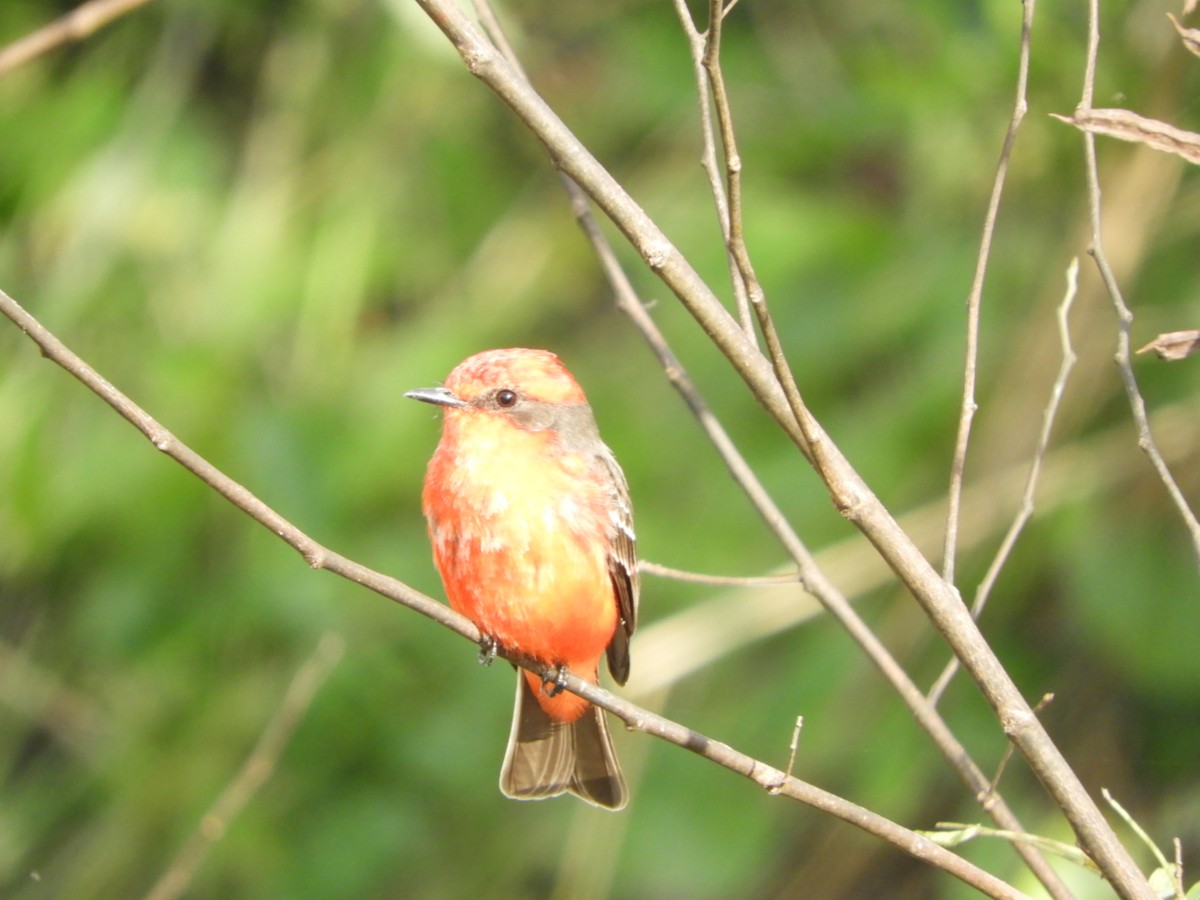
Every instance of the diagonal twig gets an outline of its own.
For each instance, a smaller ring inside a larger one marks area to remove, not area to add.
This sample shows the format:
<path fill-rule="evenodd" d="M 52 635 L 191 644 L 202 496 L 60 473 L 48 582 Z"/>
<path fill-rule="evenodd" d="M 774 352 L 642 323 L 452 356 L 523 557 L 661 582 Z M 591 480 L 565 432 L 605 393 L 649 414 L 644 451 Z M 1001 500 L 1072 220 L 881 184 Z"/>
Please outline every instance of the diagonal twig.
<path fill-rule="evenodd" d="M 151 0 L 90 0 L 50 23 L 0 49 L 0 77 L 63 44 L 83 40 L 115 19 L 153 1 Z"/>
<path fill-rule="evenodd" d="M 715 133 L 711 76 L 708 70 L 710 49 L 719 39 L 721 20 L 732 8 L 732 3 L 719 15 L 710 3 L 710 16 L 716 19 L 716 32 L 704 33 L 697 28 L 685 0 L 674 0 L 676 13 L 684 32 L 692 58 L 696 92 L 699 104 L 702 145 L 701 163 L 706 175 L 726 250 L 728 266 L 739 322 L 748 339 L 756 342 L 756 333 L 745 279 L 741 277 L 732 249 L 734 238 L 731 229 L 730 203 L 725 180 L 721 175 Z"/>
<path fill-rule="evenodd" d="M 1130 346 L 1133 317 L 1105 253 L 1102 234 L 1101 195 L 1094 133 L 1084 129 L 1083 134 L 1090 225 L 1091 229 L 1088 252 L 1094 260 L 1103 283 L 1113 305 L 1117 320 L 1117 348 L 1115 359 L 1137 431 L 1138 445 L 1145 453 L 1175 506 L 1188 531 L 1197 561 L 1200 566 L 1200 523 L 1162 456 L 1150 428 L 1145 403 L 1132 367 Z M 1081 100 L 1075 115 L 1086 117 L 1091 112 L 1100 37 L 1098 0 L 1089 0 L 1087 56 Z"/>
<path fill-rule="evenodd" d="M 174 900 L 186 891 L 198 867 L 211 847 L 222 838 L 232 822 L 273 773 L 278 760 L 309 708 L 317 692 L 342 658 L 345 642 L 339 635 L 331 632 L 324 635 L 311 655 L 296 672 L 278 709 L 261 734 L 258 741 L 240 769 L 202 817 L 199 826 L 183 846 L 167 870 L 147 894 L 145 900 Z"/>
<path fill-rule="evenodd" d="M 0 313 L 8 317 L 53 361 L 94 392 L 166 454 L 222 496 L 298 551 L 313 568 L 324 568 L 410 608 L 477 643 L 482 635 L 470 620 L 404 584 L 326 549 L 176 438 L 144 410 L 118 390 L 4 292 L 0 290 Z M 673 743 L 743 776 L 774 795 L 785 796 L 824 811 L 886 840 L 917 858 L 932 863 L 992 897 L 1016 898 L 1025 896 L 1001 880 L 916 833 L 854 803 L 785 773 L 725 744 L 622 699 L 569 672 L 565 673 L 505 648 L 498 648 L 498 655 L 549 680 L 558 679 L 565 689 L 618 716 L 628 727 Z"/>
<path fill-rule="evenodd" d="M 1003 143 L 986 212 L 973 280 L 967 302 L 966 344 L 962 398 L 947 498 L 947 512 L 942 564 L 942 575 L 948 583 L 954 584 L 960 511 L 966 460 L 972 424 L 977 406 L 975 395 L 978 359 L 980 314 L 983 288 L 1009 164 L 1017 133 L 1027 110 L 1027 90 L 1032 30 L 1035 0 L 1022 0 L 1023 11 L 1020 42 L 1016 97 L 1013 110 Z"/>
<path fill-rule="evenodd" d="M 1051 434 L 1069 375 L 1077 359 L 1071 344 L 1068 322 L 1069 312 L 1077 291 L 1078 260 L 1074 258 L 1068 268 L 1066 292 L 1057 312 L 1057 318 L 1062 360 L 1046 407 L 1043 412 L 1042 426 L 1029 470 L 1019 510 L 1003 539 L 976 592 L 971 611 L 976 620 L 980 617 L 993 587 L 1017 540 L 1034 511 L 1034 497 L 1049 444 Z M 952 658 L 929 691 L 929 699 L 936 704 L 959 668 L 958 658 Z"/>

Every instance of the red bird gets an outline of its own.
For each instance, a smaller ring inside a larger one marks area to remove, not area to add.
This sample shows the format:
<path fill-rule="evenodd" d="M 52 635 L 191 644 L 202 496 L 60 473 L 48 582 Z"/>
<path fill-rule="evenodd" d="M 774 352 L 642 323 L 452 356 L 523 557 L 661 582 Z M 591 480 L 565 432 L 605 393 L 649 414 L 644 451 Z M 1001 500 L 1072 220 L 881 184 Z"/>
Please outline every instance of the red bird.
<path fill-rule="evenodd" d="M 473 620 L 484 636 L 485 647 L 499 645 L 596 682 L 600 658 L 606 654 L 612 678 L 624 685 L 629 671 L 629 640 L 635 626 L 639 586 L 630 500 L 625 477 L 609 448 L 601 441 L 593 413 L 580 386 L 555 354 L 543 350 L 505 349 L 478 353 L 455 367 L 442 387 L 414 390 L 404 396 L 444 407 L 443 435 L 428 467 L 422 498 L 434 554 L 451 607 Z M 529 672 L 519 671 L 513 724 L 500 778 L 501 792 L 515 799 L 539 799 L 569 792 L 594 805 L 615 810 L 626 805 L 628 791 L 611 743 L 603 711 Z"/>

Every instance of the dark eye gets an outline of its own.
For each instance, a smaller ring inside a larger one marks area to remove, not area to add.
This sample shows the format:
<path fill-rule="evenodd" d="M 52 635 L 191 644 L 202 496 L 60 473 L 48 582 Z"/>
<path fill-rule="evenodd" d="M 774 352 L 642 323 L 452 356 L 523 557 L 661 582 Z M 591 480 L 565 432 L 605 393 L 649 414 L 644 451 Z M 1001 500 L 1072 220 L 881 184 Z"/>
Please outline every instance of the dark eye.
<path fill-rule="evenodd" d="M 498 405 L 503 408 L 509 408 L 515 405 L 518 399 L 517 395 L 514 391 L 507 389 L 502 389 L 496 393 L 495 398 Z"/>

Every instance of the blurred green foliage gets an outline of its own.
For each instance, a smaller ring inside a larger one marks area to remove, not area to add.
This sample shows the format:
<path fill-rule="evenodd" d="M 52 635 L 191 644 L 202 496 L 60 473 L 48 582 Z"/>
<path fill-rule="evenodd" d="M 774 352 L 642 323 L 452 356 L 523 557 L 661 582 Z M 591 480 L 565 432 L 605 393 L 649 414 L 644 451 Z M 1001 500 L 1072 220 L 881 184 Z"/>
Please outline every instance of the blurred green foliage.
<path fill-rule="evenodd" d="M 419 487 L 439 423 L 402 391 L 435 383 L 466 354 L 491 346 L 547 346 L 563 356 L 585 387 L 632 484 L 643 556 L 676 567 L 751 575 L 786 563 L 615 306 L 537 144 L 465 68 L 413 2 L 157 2 L 0 80 L 0 285 L 179 437 L 322 543 L 439 596 L 419 509 Z M 266 782 L 197 869 L 189 897 L 965 896 L 964 888 L 843 825 L 778 799 L 677 749 L 637 735 L 621 742 L 636 796 L 618 818 L 566 801 L 515 805 L 495 790 L 513 688 L 507 667 L 477 670 L 472 648 L 428 622 L 320 572 L 171 463 L 9 326 L 0 333 L 0 895 L 23 898 L 139 896 L 155 883 L 243 762 L 323 633 L 341 634 L 347 649 Z M 898 513 L 944 496 L 959 401 L 965 309 L 984 209 L 1013 97 L 1020 10 L 1016 1 L 871 4 L 742 0 L 728 19 L 724 58 L 743 155 L 749 244 L 802 387 L 818 415 L 881 497 Z M 1054 440 L 1069 456 L 999 582 L 984 627 L 1029 697 L 1057 694 L 1044 719 L 1090 788 L 1109 787 L 1164 847 L 1179 834 L 1188 862 L 1200 858 L 1200 590 L 1183 528 L 1139 452 L 1112 360 L 1114 319 L 1086 262 L 1072 322 L 1079 359 Z M 653 702 L 697 730 L 782 766 L 795 715 L 806 716 L 796 773 L 916 828 L 981 813 L 875 673 L 832 623 L 821 619 L 727 654 Z M 532 3 L 503 12 L 534 82 L 723 295 L 725 258 L 703 175 L 690 57 L 669 2 Z M 1017 144 L 987 284 L 972 481 L 1027 460 L 1059 359 L 1053 317 L 1068 260 L 1085 252 L 1080 138 L 1047 114 L 1073 109 L 1082 77 L 1084 4 L 1043 6 L 1034 31 L 1029 113 Z M 1134 341 L 1197 323 L 1200 180 L 1176 160 L 1101 141 L 1111 250 L 1137 318 Z M 622 248 L 646 301 L 744 452 L 814 549 L 852 536 L 819 484 L 660 285 Z M 1097 105 L 1122 105 L 1196 129 L 1199 64 L 1180 49 L 1160 3 L 1106 4 Z M 1138 359 L 1150 410 L 1169 412 L 1175 471 L 1200 506 L 1195 430 L 1200 369 Z M 861 610 L 924 685 L 947 658 L 903 593 L 889 588 L 861 600 Z M 959 677 L 942 708 L 986 771 L 1000 759 L 1004 739 L 972 686 Z M 1012 765 L 1003 788 L 1031 830 L 1069 838 L 1027 772 Z M 644 621 L 659 621 L 712 595 L 706 588 L 647 579 Z M 15 40 L 71 5 L 6 0 L 0 42 Z M 1001 537 L 996 527 L 963 547 L 959 582 L 969 599 Z M 961 851 L 1033 891 L 1008 849 L 980 842 Z"/>

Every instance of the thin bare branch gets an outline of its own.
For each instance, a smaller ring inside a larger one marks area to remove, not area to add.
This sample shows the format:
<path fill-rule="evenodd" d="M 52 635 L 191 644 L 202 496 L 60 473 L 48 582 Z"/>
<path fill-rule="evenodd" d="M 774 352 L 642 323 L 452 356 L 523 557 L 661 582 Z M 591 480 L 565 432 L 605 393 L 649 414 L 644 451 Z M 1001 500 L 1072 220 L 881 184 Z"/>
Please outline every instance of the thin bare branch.
<path fill-rule="evenodd" d="M 315 650 L 296 672 L 279 707 L 261 734 L 257 743 L 241 768 L 202 817 L 198 826 L 167 870 L 146 896 L 146 900 L 174 900 L 186 891 L 197 869 L 212 846 L 223 837 L 231 823 L 273 774 L 278 761 L 297 727 L 306 715 L 317 692 L 342 658 L 345 641 L 336 633 L 326 633 L 320 640 Z"/>
<path fill-rule="evenodd" d="M 728 200 L 725 209 L 718 208 L 727 222 L 724 228 L 727 252 L 734 264 L 733 279 L 741 282 L 766 344 L 766 354 L 801 433 L 800 447 L 807 454 L 814 436 L 815 421 L 808 413 L 793 377 L 766 301 L 764 290 L 756 275 L 745 240 L 742 195 L 742 164 L 720 57 L 724 14 L 722 0 L 709 0 L 709 24 L 705 35 L 699 63 L 707 77 L 719 140 L 725 162 L 725 194 Z M 706 131 L 711 133 L 712 127 L 710 122 Z"/>
<path fill-rule="evenodd" d="M 724 11 L 722 0 L 710 0 L 708 29 L 704 37 L 703 52 L 699 63 L 707 74 L 712 96 L 712 104 L 725 165 L 725 189 L 728 200 L 727 217 L 727 247 L 736 265 L 738 274 L 753 304 L 755 292 L 762 290 L 754 271 L 745 241 L 742 202 L 742 163 L 732 119 L 732 112 L 721 64 L 721 42 L 723 29 Z"/>
<path fill-rule="evenodd" d="M 1198 566 L 1200 566 L 1200 523 L 1162 456 L 1150 428 L 1145 405 L 1132 365 L 1130 348 L 1133 314 L 1125 302 L 1122 292 L 1105 253 L 1102 234 L 1101 194 L 1094 134 L 1087 129 L 1083 133 L 1090 224 L 1091 230 L 1088 252 L 1094 259 L 1102 281 L 1113 305 L 1117 320 L 1117 349 L 1115 357 L 1121 380 L 1127 395 L 1138 436 L 1138 445 L 1147 455 L 1185 525 L 1191 539 Z M 1087 51 L 1082 97 L 1074 118 L 1086 118 L 1095 112 L 1092 106 L 1100 36 L 1098 0 L 1089 0 L 1089 17 Z"/>
<path fill-rule="evenodd" d="M 706 32 L 702 65 L 708 76 L 721 147 L 724 155 L 728 204 L 727 250 L 736 267 L 735 280 L 740 280 L 765 341 L 767 356 L 803 436 L 801 449 L 808 450 L 815 435 L 815 420 L 809 415 L 801 398 L 767 304 L 765 293 L 754 269 L 745 239 L 742 194 L 742 161 L 738 147 L 730 102 L 721 64 L 721 39 L 724 16 L 722 0 L 709 0 L 709 26 Z"/>
<path fill-rule="evenodd" d="M 1018 538 L 1034 512 L 1034 499 L 1053 428 L 1069 376 L 1076 360 L 1070 337 L 1068 315 L 1077 292 L 1078 259 L 1073 259 L 1067 270 L 1067 289 L 1057 311 L 1057 319 L 1062 359 L 1058 373 L 1051 389 L 1051 394 L 1043 413 L 1041 431 L 1034 451 L 1019 510 L 1003 539 L 999 548 L 977 590 L 972 607 L 972 616 L 979 620 L 993 587 Z M 957 657 L 951 659 L 929 692 L 929 700 L 935 705 L 959 668 Z"/>
<path fill-rule="evenodd" d="M 639 663 L 628 685 L 636 696 L 660 691 L 760 641 L 799 627 L 826 611 L 818 600 L 787 585 L 718 592 L 639 629 Z M 1050 451 L 1044 461 L 1038 489 L 1038 510 L 1043 513 L 1105 495 L 1137 478 L 1138 452 L 1128 445 L 1128 423 L 1121 423 Z M 964 550 L 984 547 L 1002 535 L 1018 512 L 1020 496 L 1027 479 L 1029 462 L 1025 461 L 967 482 L 963 506 L 973 512 L 964 518 L 960 544 Z M 814 552 L 815 565 L 853 602 L 892 583 L 894 577 L 861 536 L 856 534 Z M 1200 423 L 1187 400 L 1155 411 L 1152 422 L 1168 461 L 1173 465 L 1200 460 Z M 901 515 L 901 524 L 924 548 L 939 548 L 944 531 L 944 501 L 940 496 Z"/>
<path fill-rule="evenodd" d="M 0 311 L 14 322 L 49 358 L 95 392 L 161 450 L 236 506 L 304 555 L 311 567 L 327 569 L 429 617 L 476 643 L 482 637 L 474 624 L 448 607 L 395 580 L 351 561 L 323 547 L 177 439 L 135 403 L 107 381 L 4 292 L 0 290 Z M 892 821 L 819 788 L 796 779 L 744 753 L 622 699 L 578 677 L 501 646 L 498 655 L 549 680 L 557 679 L 566 689 L 621 718 L 630 729 L 652 735 L 703 756 L 747 778 L 773 794 L 787 796 L 835 816 L 885 840 L 917 858 L 937 866 L 992 897 L 1012 898 L 1025 896 L 997 878 Z"/>
<path fill-rule="evenodd" d="M 981 803 L 987 810 L 998 796 L 1000 783 L 1014 754 L 1014 747 L 1010 744 L 1005 749 L 997 766 L 986 793 L 981 799 Z M 1053 700 L 1055 696 L 1051 693 L 1046 693 L 1034 708 L 1034 712 L 1039 715 Z"/>
<path fill-rule="evenodd" d="M 324 569 L 367 587 L 432 619 L 477 643 L 481 636 L 473 624 L 444 605 L 396 580 L 360 565 L 322 546 L 241 485 L 231 479 L 169 432 L 166 428 L 99 374 L 4 292 L 0 290 L 0 312 L 14 322 L 41 350 L 43 355 L 60 366 L 95 393 L 136 428 L 157 448 L 301 554 L 313 569 Z"/>
<path fill-rule="evenodd" d="M 799 583 L 798 573 L 788 573 L 764 576 L 724 576 L 695 573 L 642 560 L 637 564 L 641 573 L 684 582 L 726 586 L 747 587 L 764 587 Z"/>
<path fill-rule="evenodd" d="M 787 776 L 791 778 L 798 750 L 801 731 L 803 726 L 803 715 L 797 716 L 791 740 L 789 744 L 789 754 L 787 766 L 785 771 Z"/>
<path fill-rule="evenodd" d="M 714 123 L 710 79 L 705 64 L 707 45 L 706 35 L 697 28 L 685 0 L 674 0 L 674 5 L 691 54 L 699 109 L 702 144 L 701 164 L 707 178 L 727 254 L 727 263 L 739 322 L 748 339 L 757 343 L 757 334 L 744 279 L 740 276 L 736 262 L 730 249 L 732 238 L 730 227 L 729 204 L 717 154 L 716 127 Z M 733 7 L 731 3 L 725 10 L 725 15 Z"/>
<path fill-rule="evenodd" d="M 43 54 L 64 44 L 85 39 L 115 19 L 151 2 L 153 0 L 90 0 L 36 31 L 0 49 L 0 77 Z"/>
<path fill-rule="evenodd" d="M 1023 15 L 1021 29 L 1016 96 L 1013 110 L 1002 146 L 984 222 L 982 235 L 971 288 L 967 302 L 966 346 L 962 398 L 947 499 L 947 516 L 942 565 L 942 577 L 950 584 L 955 583 L 958 532 L 963 482 L 972 424 L 977 406 L 975 395 L 978 359 L 980 314 L 983 288 L 1009 164 L 1017 133 L 1027 110 L 1027 86 L 1035 0 L 1022 0 Z"/>

